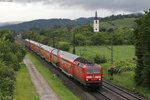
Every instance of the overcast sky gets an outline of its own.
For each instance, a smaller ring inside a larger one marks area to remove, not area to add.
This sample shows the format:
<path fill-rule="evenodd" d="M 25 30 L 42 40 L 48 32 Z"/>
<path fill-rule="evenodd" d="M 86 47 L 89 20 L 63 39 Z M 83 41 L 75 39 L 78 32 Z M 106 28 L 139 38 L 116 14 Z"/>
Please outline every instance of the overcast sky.
<path fill-rule="evenodd" d="M 114 14 L 126 14 L 136 12 L 140 12 L 146 10 L 148 10 L 150 7 L 150 0 L 0 0 L 0 22 L 4 22 L 21 21 L 26 21 L 38 19 L 42 19 L 59 18 L 66 18 L 75 19 L 81 17 L 93 17 L 96 10 L 98 11 L 98 15 L 99 17 L 103 17 L 108 16 Z M 8 1 L 12 1 L 13 2 L 8 2 Z"/>

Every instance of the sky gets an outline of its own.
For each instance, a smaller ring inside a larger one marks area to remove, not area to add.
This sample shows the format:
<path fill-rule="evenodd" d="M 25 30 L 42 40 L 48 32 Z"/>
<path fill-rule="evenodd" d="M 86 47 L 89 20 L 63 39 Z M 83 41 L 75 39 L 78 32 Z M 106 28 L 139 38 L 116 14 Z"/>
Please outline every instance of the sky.
<path fill-rule="evenodd" d="M 63 18 L 76 19 L 80 17 L 94 17 L 95 11 L 97 11 L 99 17 L 104 17 L 109 16 L 113 14 L 115 15 L 118 14 L 127 14 L 132 13 L 143 12 L 144 10 L 148 10 L 150 7 L 150 0 L 0 0 L 0 23 L 5 22 L 27 21 L 39 19 L 44 19 L 59 18 Z"/>

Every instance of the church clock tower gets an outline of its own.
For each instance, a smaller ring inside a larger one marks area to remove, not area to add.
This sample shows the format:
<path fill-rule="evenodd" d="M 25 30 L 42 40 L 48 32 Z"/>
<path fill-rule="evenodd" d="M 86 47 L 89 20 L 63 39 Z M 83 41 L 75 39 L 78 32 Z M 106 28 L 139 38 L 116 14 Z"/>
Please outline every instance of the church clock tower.
<path fill-rule="evenodd" d="M 94 23 L 93 24 L 93 28 L 94 32 L 99 32 L 99 20 L 97 16 L 97 10 L 95 13 Z"/>

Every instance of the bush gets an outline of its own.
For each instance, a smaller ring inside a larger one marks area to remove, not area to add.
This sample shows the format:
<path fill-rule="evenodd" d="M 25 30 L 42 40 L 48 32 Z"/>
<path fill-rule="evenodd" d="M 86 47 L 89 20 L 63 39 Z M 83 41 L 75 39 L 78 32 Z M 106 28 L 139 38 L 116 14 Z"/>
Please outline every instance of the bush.
<path fill-rule="evenodd" d="M 0 93 L 0 100 L 13 100 L 13 97 L 9 96 L 3 96 L 1 92 Z"/>
<path fill-rule="evenodd" d="M 132 71 L 136 70 L 135 69 L 135 65 L 134 62 L 125 60 L 120 60 L 115 62 L 115 66 L 116 66 L 114 70 L 114 73 L 119 74 L 123 72 Z"/>
<path fill-rule="evenodd" d="M 15 76 L 15 71 L 11 68 L 10 67 L 5 65 L 4 63 L 0 61 L 0 100 L 12 100 L 14 88 Z"/>
<path fill-rule="evenodd" d="M 119 60 L 115 62 L 116 68 L 120 68 L 125 67 L 135 68 L 135 62 L 128 60 Z"/>
<path fill-rule="evenodd" d="M 115 68 L 114 71 L 115 74 L 119 74 L 123 72 L 132 71 L 134 70 L 134 68 L 128 67 L 125 67 L 121 68 Z"/>
<path fill-rule="evenodd" d="M 106 57 L 103 55 L 95 55 L 97 56 L 93 57 L 95 63 L 106 63 L 107 61 Z"/>
<path fill-rule="evenodd" d="M 65 51 L 69 51 L 70 45 L 70 43 L 66 42 L 59 42 L 58 44 L 58 48 L 61 50 Z"/>

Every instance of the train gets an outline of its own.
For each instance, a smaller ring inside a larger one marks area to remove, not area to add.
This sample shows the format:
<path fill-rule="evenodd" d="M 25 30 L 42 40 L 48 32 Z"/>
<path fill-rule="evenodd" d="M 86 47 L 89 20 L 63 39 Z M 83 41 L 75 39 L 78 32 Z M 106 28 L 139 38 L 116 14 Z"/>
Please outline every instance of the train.
<path fill-rule="evenodd" d="M 60 50 L 46 45 L 33 41 L 34 40 L 25 39 L 25 46 L 29 48 L 36 53 L 46 60 L 51 63 L 57 68 L 59 69 L 68 76 L 76 80 L 84 86 L 84 87 L 89 88 L 96 89 L 100 89 L 102 85 L 102 68 L 101 66 L 86 59 L 82 57 L 69 53 L 65 51 Z"/>

